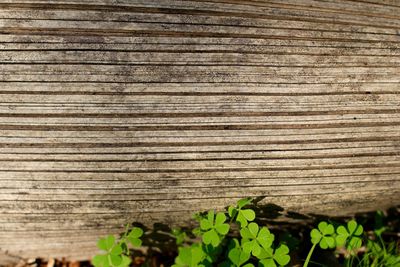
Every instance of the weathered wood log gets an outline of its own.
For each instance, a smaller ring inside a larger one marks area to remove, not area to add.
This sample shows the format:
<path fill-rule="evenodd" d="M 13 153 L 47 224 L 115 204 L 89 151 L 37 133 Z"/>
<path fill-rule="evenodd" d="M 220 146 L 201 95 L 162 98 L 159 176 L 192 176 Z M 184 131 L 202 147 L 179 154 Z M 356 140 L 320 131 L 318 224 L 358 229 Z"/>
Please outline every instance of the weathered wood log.
<path fill-rule="evenodd" d="M 212 208 L 222 208 L 242 197 L 265 195 L 264 203 L 271 202 L 293 211 L 341 215 L 391 206 L 400 202 L 400 3 L 395 0 L 346 1 L 280 0 L 202 0 L 184 1 L 162 0 L 89 0 L 31 1 L 0 0 L 0 213 L 0 251 L 23 257 L 56 257 L 87 258 L 95 252 L 95 241 L 102 234 L 119 232 L 125 223 L 133 221 L 177 223 L 189 219 L 192 212 Z"/>

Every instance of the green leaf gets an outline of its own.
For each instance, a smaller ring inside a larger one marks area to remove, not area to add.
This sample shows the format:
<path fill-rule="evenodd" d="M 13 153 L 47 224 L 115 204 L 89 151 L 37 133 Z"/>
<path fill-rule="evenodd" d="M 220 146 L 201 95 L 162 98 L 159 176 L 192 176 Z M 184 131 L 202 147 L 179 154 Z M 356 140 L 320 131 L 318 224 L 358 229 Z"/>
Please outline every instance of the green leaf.
<path fill-rule="evenodd" d="M 143 231 L 141 228 L 137 227 L 133 227 L 128 236 L 132 238 L 138 238 L 142 236 L 144 232 Z"/>
<path fill-rule="evenodd" d="M 215 220 L 215 224 L 216 226 L 219 225 L 223 224 L 226 220 L 226 218 L 225 214 L 224 214 L 220 212 L 221 213 L 217 213 Z"/>
<path fill-rule="evenodd" d="M 207 219 L 211 224 L 212 226 L 214 223 L 214 210 L 210 210 L 207 215 Z"/>
<path fill-rule="evenodd" d="M 254 220 L 256 216 L 255 212 L 251 209 L 244 209 L 246 210 L 241 210 L 240 212 L 247 221 L 252 221 Z"/>
<path fill-rule="evenodd" d="M 270 233 L 270 232 L 267 227 L 262 227 L 258 234 L 257 241 L 261 244 L 264 249 L 269 248 L 272 244 L 274 240 L 274 235 Z"/>
<path fill-rule="evenodd" d="M 259 262 L 262 267 L 277 267 L 277 265 L 276 265 L 274 260 L 271 258 L 267 258 L 269 259 L 264 259 Z"/>
<path fill-rule="evenodd" d="M 128 239 L 134 248 L 135 247 L 140 247 L 142 245 L 142 241 L 140 239 L 136 238 L 132 238 L 128 237 Z"/>
<path fill-rule="evenodd" d="M 289 248 L 285 245 L 282 244 L 275 250 L 273 258 L 274 258 L 274 260 L 282 266 L 287 265 L 290 261 L 290 256 L 288 255 L 289 251 Z"/>
<path fill-rule="evenodd" d="M 253 243 L 256 241 L 254 240 L 246 240 L 248 241 L 243 241 L 242 244 L 242 248 L 244 252 L 245 250 L 245 252 L 250 254 L 253 248 Z"/>
<path fill-rule="evenodd" d="M 349 234 L 347 230 L 344 226 L 339 226 L 336 230 L 337 234 L 342 235 L 348 236 Z"/>
<path fill-rule="evenodd" d="M 250 254 L 250 253 L 257 257 L 261 252 L 261 248 L 257 241 L 255 239 L 251 240 L 243 241 L 242 245 L 243 251 Z"/>
<path fill-rule="evenodd" d="M 335 232 L 333 225 L 323 221 L 318 224 L 318 229 L 312 229 L 311 233 L 310 234 L 311 238 L 311 242 L 314 244 L 318 244 L 319 242 L 319 246 L 323 249 L 331 248 L 335 248 L 336 246 L 336 242 L 334 237 L 332 236 Z"/>
<path fill-rule="evenodd" d="M 318 228 L 323 235 L 332 235 L 334 233 L 334 229 L 333 225 L 327 223 L 323 221 L 319 223 Z"/>
<path fill-rule="evenodd" d="M 223 225 L 219 225 L 215 227 L 216 231 L 221 234 L 224 235 L 226 235 L 229 231 L 230 228 L 228 224 L 221 224 Z"/>
<path fill-rule="evenodd" d="M 119 267 L 128 267 L 130 265 L 131 261 L 132 260 L 128 257 L 124 255 L 122 255 L 122 260 L 120 264 L 121 265 L 116 266 Z"/>
<path fill-rule="evenodd" d="M 102 250 L 107 251 L 109 251 L 113 246 L 115 242 L 115 237 L 111 235 L 108 236 L 99 240 L 97 244 L 97 247 Z"/>
<path fill-rule="evenodd" d="M 247 227 L 244 227 L 246 228 L 242 228 L 240 231 L 240 235 L 241 233 L 242 238 L 249 239 L 255 238 Z"/>
<path fill-rule="evenodd" d="M 201 262 L 202 261 L 204 257 L 204 253 L 201 247 L 197 247 L 197 246 L 195 247 L 191 247 L 191 266 L 197 266 L 199 262 Z"/>
<path fill-rule="evenodd" d="M 323 236 L 319 244 L 322 249 L 333 248 L 335 248 L 335 239 L 333 237 L 329 236 Z"/>
<path fill-rule="evenodd" d="M 358 237 L 352 237 L 349 242 L 348 245 L 348 249 L 352 250 L 353 249 L 359 249 L 362 245 L 362 239 Z"/>
<path fill-rule="evenodd" d="M 347 242 L 347 248 L 348 250 L 357 249 L 361 247 L 362 245 L 362 239 L 358 236 L 362 235 L 363 231 L 363 227 L 362 226 L 357 224 L 356 220 L 352 220 L 347 223 L 347 230 L 345 226 L 340 226 L 336 229 L 337 235 L 335 238 L 336 242 L 338 246 L 344 246 Z"/>
<path fill-rule="evenodd" d="M 318 244 L 321 241 L 322 235 L 319 230 L 316 229 L 312 229 L 311 233 L 310 234 L 311 238 L 311 242 L 314 244 Z"/>
<path fill-rule="evenodd" d="M 214 229 L 211 229 L 203 234 L 203 242 L 206 244 L 210 244 L 214 246 L 215 247 L 219 245 L 220 241 L 220 239 L 217 233 Z"/>
<path fill-rule="evenodd" d="M 346 236 L 342 235 L 337 235 L 335 238 L 337 246 L 339 246 L 340 247 L 345 245 L 347 238 Z"/>
<path fill-rule="evenodd" d="M 250 223 L 247 227 L 252 237 L 252 238 L 256 238 L 259 230 L 259 228 L 258 224 L 254 223 Z"/>
<path fill-rule="evenodd" d="M 235 207 L 231 206 L 229 206 L 228 209 L 228 215 L 232 218 L 236 216 L 237 210 Z"/>
<path fill-rule="evenodd" d="M 248 222 L 241 212 L 239 211 L 237 216 L 236 218 L 236 222 L 239 222 L 241 228 L 246 227 L 248 224 Z"/>
<path fill-rule="evenodd" d="M 202 219 L 200 223 L 200 228 L 203 230 L 208 230 L 212 228 L 213 226 L 212 222 L 211 222 L 207 219 Z"/>
<path fill-rule="evenodd" d="M 119 245 L 117 245 L 113 247 L 110 253 L 112 255 L 120 255 L 123 251 L 122 247 Z"/>
<path fill-rule="evenodd" d="M 252 202 L 252 198 L 243 198 L 245 199 L 240 199 L 237 203 L 239 209 L 240 209 L 249 204 Z"/>
<path fill-rule="evenodd" d="M 180 247 L 179 249 L 179 253 L 176 259 L 175 258 L 175 263 L 179 266 L 190 266 L 191 260 L 191 248 L 189 247 Z"/>
<path fill-rule="evenodd" d="M 121 264 L 122 260 L 122 257 L 118 255 L 114 255 L 110 254 L 109 256 L 112 264 L 113 266 L 117 266 Z"/>
<path fill-rule="evenodd" d="M 336 237 L 335 237 L 337 245 L 340 246 L 344 246 L 349 235 L 348 231 L 347 230 L 344 226 L 340 226 L 336 229 L 337 235 Z"/>
<path fill-rule="evenodd" d="M 241 266 L 243 264 L 250 258 L 250 254 L 245 252 L 239 248 L 234 248 L 230 250 L 228 254 L 228 257 L 231 261 L 233 263 L 237 266 Z"/>
<path fill-rule="evenodd" d="M 358 236 L 362 234 L 363 232 L 363 228 L 360 224 L 359 226 L 356 221 L 352 220 L 347 223 L 347 227 L 349 230 L 350 235 Z"/>
<path fill-rule="evenodd" d="M 201 247 L 200 247 L 196 244 L 197 245 L 193 245 L 190 247 L 180 247 L 178 256 L 175 259 L 175 265 L 172 266 L 183 267 L 199 267 L 204 265 L 199 264 L 204 258 L 205 255 Z"/>
<path fill-rule="evenodd" d="M 92 260 L 92 264 L 96 267 L 109 267 L 108 256 L 109 255 L 98 255 L 94 256 Z"/>

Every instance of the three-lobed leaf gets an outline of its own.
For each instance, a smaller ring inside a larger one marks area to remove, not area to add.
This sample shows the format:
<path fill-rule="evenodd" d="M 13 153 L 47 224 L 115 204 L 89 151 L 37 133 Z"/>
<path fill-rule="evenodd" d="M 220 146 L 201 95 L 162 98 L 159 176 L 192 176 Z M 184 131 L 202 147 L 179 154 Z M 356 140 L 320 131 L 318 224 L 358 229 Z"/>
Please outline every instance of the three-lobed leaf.
<path fill-rule="evenodd" d="M 289 249 L 286 245 L 282 244 L 277 248 L 275 250 L 272 248 L 263 249 L 258 258 L 260 259 L 260 265 L 264 267 L 277 266 L 283 266 L 287 265 L 290 261 L 290 256 L 288 255 L 289 251 Z"/>
<path fill-rule="evenodd" d="M 350 249 L 356 249 L 360 248 L 362 244 L 362 240 L 361 236 L 363 232 L 363 227 L 356 222 L 355 220 L 352 220 L 347 223 L 347 228 L 344 226 L 339 226 L 336 230 L 337 235 L 335 239 L 338 246 L 343 246 L 347 244 L 347 248 Z"/>
<path fill-rule="evenodd" d="M 311 233 L 310 234 L 311 238 L 311 242 L 314 244 L 318 244 L 319 242 L 319 246 L 323 249 L 331 248 L 335 248 L 336 244 L 334 236 L 335 230 L 332 224 L 328 224 L 327 222 L 323 221 L 318 224 L 318 229 L 312 229 Z"/>
<path fill-rule="evenodd" d="M 228 233 L 230 228 L 229 224 L 225 223 L 226 219 L 226 217 L 224 213 L 219 213 L 215 214 L 213 210 L 210 210 L 207 215 L 207 218 L 202 219 L 200 222 L 200 229 L 204 231 L 205 231 L 202 237 L 204 243 L 213 245 L 215 247 L 219 245 L 222 239 L 220 235 L 224 236 Z"/>
<path fill-rule="evenodd" d="M 250 253 L 257 257 L 261 252 L 262 248 L 266 249 L 270 247 L 274 240 L 274 235 L 270 233 L 270 231 L 265 227 L 259 228 L 258 224 L 251 222 L 248 226 L 241 229 L 240 233 L 242 237 L 242 245 L 243 249 L 246 253 Z"/>

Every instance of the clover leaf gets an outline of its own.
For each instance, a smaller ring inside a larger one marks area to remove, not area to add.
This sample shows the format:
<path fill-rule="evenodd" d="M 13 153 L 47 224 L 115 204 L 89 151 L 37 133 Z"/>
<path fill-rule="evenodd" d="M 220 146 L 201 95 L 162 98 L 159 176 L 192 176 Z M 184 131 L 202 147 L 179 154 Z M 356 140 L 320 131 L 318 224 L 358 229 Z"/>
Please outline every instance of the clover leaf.
<path fill-rule="evenodd" d="M 336 230 L 337 234 L 336 238 L 336 242 L 338 246 L 344 246 L 346 243 L 347 240 L 347 248 L 350 249 L 356 249 L 360 248 L 362 244 L 362 240 L 361 236 L 363 232 L 363 227 L 356 222 L 355 220 L 352 220 L 347 223 L 347 228 L 344 226 L 339 226 Z"/>
<path fill-rule="evenodd" d="M 95 267 L 126 267 L 131 263 L 131 259 L 123 254 L 124 250 L 121 244 L 115 242 L 116 240 L 114 236 L 110 235 L 100 239 L 97 244 L 98 248 L 106 252 L 106 254 L 101 254 L 94 256 L 92 262 Z"/>
<path fill-rule="evenodd" d="M 247 226 L 248 222 L 253 221 L 255 218 L 255 212 L 251 209 L 241 209 L 245 206 L 251 203 L 252 199 L 250 198 L 245 198 L 247 199 L 242 199 L 237 202 L 237 207 L 231 206 L 228 209 L 228 213 L 231 218 L 235 218 L 236 216 L 236 221 L 240 223 L 240 227 L 244 227 Z"/>
<path fill-rule="evenodd" d="M 139 238 L 143 235 L 143 231 L 142 229 L 137 227 L 133 227 L 129 234 L 128 234 L 127 238 L 134 247 L 140 247 L 142 243 L 142 242 Z"/>
<path fill-rule="evenodd" d="M 232 239 L 231 238 L 228 248 L 229 249 L 228 256 L 229 261 L 222 264 L 222 266 L 231 267 L 238 267 L 245 266 L 249 267 L 251 266 L 255 267 L 250 263 L 245 264 L 250 258 L 250 253 L 245 252 L 240 245 L 238 240 L 236 238 Z"/>
<path fill-rule="evenodd" d="M 175 260 L 175 264 L 171 266 L 174 267 L 204 267 L 204 265 L 200 264 L 206 256 L 201 247 L 197 244 L 195 245 L 190 246 L 192 247 L 180 247 L 179 249 L 179 253 Z"/>
<path fill-rule="evenodd" d="M 208 213 L 207 218 L 202 219 L 200 222 L 200 229 L 207 232 L 205 232 L 202 237 L 204 243 L 207 244 L 211 244 L 215 247 L 219 245 L 221 241 L 221 239 L 220 235 L 226 235 L 229 231 L 230 227 L 229 224 L 225 223 L 226 219 L 226 217 L 224 213 L 217 213 L 215 217 L 214 210 L 210 210 Z"/>
<path fill-rule="evenodd" d="M 238 267 L 243 266 L 241 265 L 245 263 L 250 259 L 250 255 L 251 254 L 247 253 L 240 248 L 234 248 L 230 250 L 228 254 L 228 257 L 233 264 Z"/>
<path fill-rule="evenodd" d="M 290 261 L 290 256 L 288 255 L 289 251 L 289 249 L 286 245 L 282 244 L 277 248 L 275 250 L 271 248 L 263 249 L 258 258 L 260 258 L 260 265 L 264 267 L 270 267 L 283 266 L 287 265 Z"/>
<path fill-rule="evenodd" d="M 243 250 L 247 253 L 251 253 L 257 257 L 261 252 L 261 248 L 267 249 L 271 246 L 274 240 L 274 235 L 269 231 L 267 227 L 262 227 L 260 230 L 257 223 L 251 222 L 248 226 L 241 229 L 240 233 L 242 237 L 242 244 Z"/>
<path fill-rule="evenodd" d="M 322 249 L 332 248 L 336 248 L 335 239 L 333 236 L 334 232 L 335 232 L 334 228 L 332 224 L 328 224 L 327 222 L 323 221 L 318 224 L 318 229 L 312 229 L 311 234 L 310 232 L 311 238 L 311 242 L 314 244 L 320 243 L 319 244 Z"/>

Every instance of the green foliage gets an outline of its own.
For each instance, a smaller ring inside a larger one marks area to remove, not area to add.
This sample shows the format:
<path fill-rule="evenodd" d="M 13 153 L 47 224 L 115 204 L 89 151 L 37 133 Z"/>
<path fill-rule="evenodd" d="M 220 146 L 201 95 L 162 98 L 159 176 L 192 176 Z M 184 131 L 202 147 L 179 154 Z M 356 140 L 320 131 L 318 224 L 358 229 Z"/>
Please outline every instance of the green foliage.
<path fill-rule="evenodd" d="M 250 204 L 252 200 L 251 198 L 245 198 L 247 199 L 242 199 L 237 202 L 237 207 L 231 206 L 228 208 L 228 212 L 229 216 L 233 219 L 236 219 L 236 222 L 240 223 L 241 228 L 242 227 L 246 227 L 248 223 L 249 222 L 254 220 L 256 216 L 254 211 L 251 209 L 243 209 L 243 207 Z"/>
<path fill-rule="evenodd" d="M 336 240 L 337 246 L 343 246 L 347 244 L 347 249 L 351 250 L 354 249 L 358 249 L 361 247 L 362 243 L 362 239 L 361 235 L 363 234 L 363 227 L 356 222 L 355 220 L 352 220 L 347 223 L 347 228 L 344 226 L 340 226 L 336 229 L 337 237 L 336 235 Z"/>
<path fill-rule="evenodd" d="M 227 212 L 220 212 L 216 214 L 212 209 L 206 215 L 196 214 L 195 217 L 200 223 L 200 227 L 193 230 L 193 233 L 197 236 L 201 236 L 203 252 L 206 254 L 201 262 L 204 266 L 215 266 L 220 262 L 220 267 L 254 267 L 253 262 L 259 264 L 259 266 L 284 266 L 290 262 L 289 249 L 286 245 L 282 245 L 275 250 L 272 247 L 275 237 L 266 226 L 260 226 L 254 222 L 256 215 L 253 210 L 245 207 L 252 203 L 252 199 L 246 198 L 238 201 L 236 206 L 232 206 L 228 207 Z M 240 240 L 234 238 L 228 237 L 231 228 L 229 224 L 226 220 L 226 214 L 231 218 L 230 222 L 238 225 L 240 230 Z M 267 265 L 272 262 L 275 265 Z"/>
<path fill-rule="evenodd" d="M 274 250 L 271 247 L 264 250 L 262 252 L 259 256 L 260 260 L 260 265 L 263 267 L 270 267 L 283 266 L 287 265 L 290 261 L 290 256 L 288 255 L 289 251 L 289 248 L 285 245 L 281 244 L 278 248 Z"/>
<path fill-rule="evenodd" d="M 242 237 L 242 242 L 243 250 L 248 253 L 252 253 L 256 258 L 261 252 L 261 248 L 267 249 L 271 246 L 274 240 L 274 235 L 270 233 L 267 227 L 263 227 L 260 229 L 257 223 L 252 222 L 245 227 L 240 230 L 240 234 Z"/>
<path fill-rule="evenodd" d="M 291 259 L 289 252 L 299 246 L 299 240 L 287 233 L 280 235 L 280 242 L 278 246 L 274 245 L 275 235 L 264 225 L 260 225 L 256 219 L 255 211 L 247 207 L 252 203 L 252 199 L 246 198 L 238 201 L 236 206 L 229 206 L 225 212 L 216 212 L 212 209 L 206 213 L 198 213 L 193 216 L 199 223 L 199 227 L 191 231 L 197 238 L 179 229 L 173 229 L 171 234 L 176 240 L 178 247 L 178 254 L 175 259 L 173 267 L 209 267 L 213 266 L 226 267 L 270 267 L 285 266 L 289 264 Z M 387 244 L 382 240 L 382 235 L 387 229 L 383 223 L 383 213 L 377 213 L 375 220 L 374 239 L 368 239 L 368 235 L 364 233 L 364 228 L 353 219 L 342 225 L 332 224 L 325 221 L 320 222 L 317 227 L 311 230 L 310 235 L 312 246 L 302 267 L 307 267 L 314 251 L 318 246 L 322 249 L 339 249 L 336 251 L 344 251 L 344 266 L 349 267 L 385 266 L 392 267 L 400 267 L 400 255 L 398 245 L 394 242 Z M 132 263 L 129 256 L 130 248 L 141 247 L 142 243 L 143 230 L 137 227 L 127 228 L 125 232 L 118 240 L 112 234 L 98 240 L 97 247 L 103 252 L 93 257 L 92 262 L 95 267 L 127 267 Z M 359 252 L 362 247 L 362 256 L 358 258 Z M 237 231 L 240 233 L 239 238 L 235 238 Z M 231 221 L 226 221 L 228 215 Z"/>
<path fill-rule="evenodd" d="M 307 258 L 305 262 L 304 267 L 308 266 L 311 256 L 316 246 L 318 243 L 321 249 L 333 249 L 337 247 L 344 246 L 349 250 L 357 249 L 361 247 L 362 241 L 363 227 L 353 220 L 352 220 L 347 223 L 347 227 L 343 225 L 340 225 L 335 229 L 333 225 L 323 221 L 318 224 L 318 228 L 312 229 L 310 233 L 311 241 L 313 245 L 308 254 Z"/>
<path fill-rule="evenodd" d="M 380 266 L 395 267 L 400 267 L 400 249 L 396 243 L 397 242 L 392 242 L 386 245 L 381 239 L 378 241 L 367 240 L 367 248 L 368 250 L 359 261 L 358 266 L 363 267 L 371 266 L 376 267 Z"/>
<path fill-rule="evenodd" d="M 327 222 L 323 221 L 318 224 L 318 228 L 316 229 L 317 228 L 312 229 L 311 233 L 310 234 L 311 238 L 311 242 L 314 244 L 319 244 L 322 249 L 333 248 L 337 247 L 336 246 L 335 239 L 333 235 L 335 232 L 334 228 L 332 224 L 328 224 Z"/>
<path fill-rule="evenodd" d="M 97 243 L 97 247 L 105 253 L 101 254 L 95 255 L 92 260 L 92 264 L 96 267 L 126 267 L 130 265 L 131 261 L 129 255 L 129 251 L 128 242 L 134 247 L 141 246 L 142 242 L 140 238 L 143 234 L 143 230 L 137 227 L 133 227 L 130 231 L 128 231 L 128 226 L 126 231 L 122 238 L 117 242 L 116 238 L 111 235 L 100 239 Z"/>
<path fill-rule="evenodd" d="M 250 258 L 251 257 L 250 253 L 245 252 L 241 246 L 239 242 L 236 238 L 231 240 L 232 245 L 230 249 L 228 254 L 228 258 L 230 262 L 225 262 L 224 266 L 233 266 L 237 267 L 244 266 L 249 267 L 254 265 L 250 263 L 246 263 Z"/>
<path fill-rule="evenodd" d="M 205 259 L 206 255 L 203 251 L 203 250 L 199 244 L 195 244 L 189 247 L 180 247 L 178 256 L 175 259 L 175 264 L 171 266 L 174 267 L 203 267 L 206 266 L 200 263 Z"/>
<path fill-rule="evenodd" d="M 207 218 L 202 219 L 200 222 L 200 229 L 206 232 L 204 232 L 202 237 L 205 244 L 211 244 L 215 247 L 217 247 L 220 243 L 224 235 L 228 233 L 230 228 L 229 224 L 225 223 L 226 219 L 226 217 L 224 213 L 217 213 L 216 216 L 213 210 L 210 210 L 208 213 Z"/>

